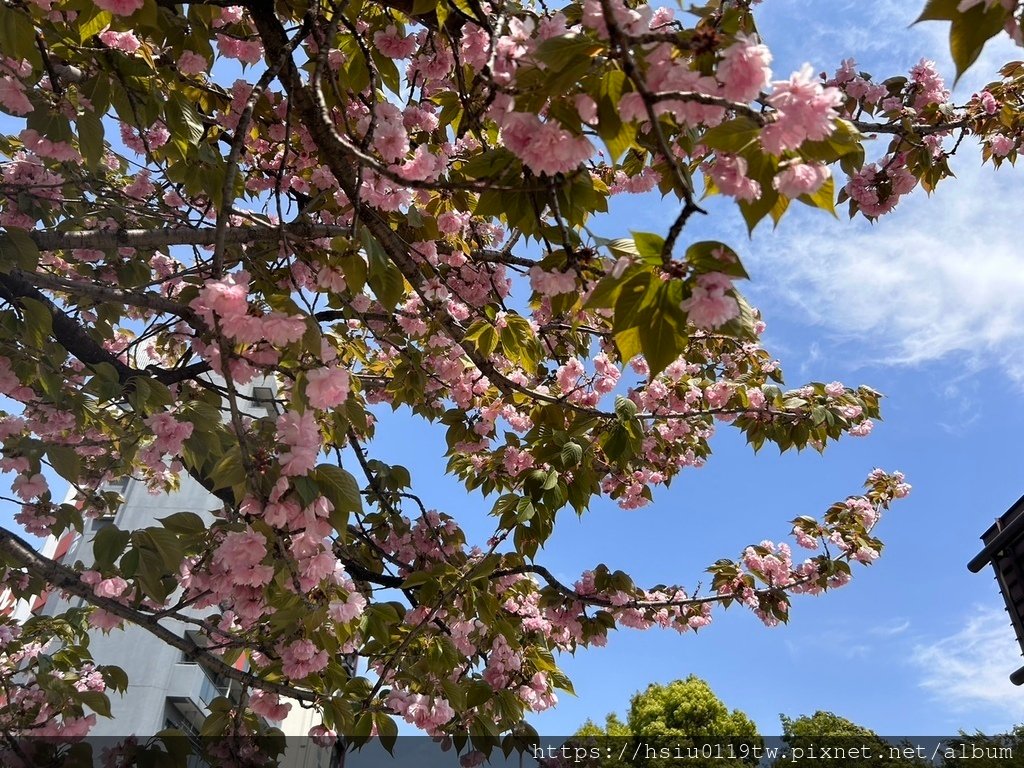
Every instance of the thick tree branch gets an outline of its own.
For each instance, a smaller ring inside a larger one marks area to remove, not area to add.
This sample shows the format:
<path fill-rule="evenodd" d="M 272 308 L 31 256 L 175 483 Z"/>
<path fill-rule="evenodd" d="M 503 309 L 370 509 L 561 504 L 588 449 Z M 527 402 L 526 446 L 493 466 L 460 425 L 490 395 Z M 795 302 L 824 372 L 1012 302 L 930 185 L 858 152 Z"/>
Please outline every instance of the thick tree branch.
<path fill-rule="evenodd" d="M 188 306 L 180 304 L 158 293 L 126 291 L 88 280 L 73 280 L 45 273 L 27 273 L 16 270 L 12 273 L 39 287 L 79 296 L 84 296 L 100 301 L 142 308 L 178 316 L 199 332 L 209 332 L 206 324 L 198 314 Z"/>
<path fill-rule="evenodd" d="M 137 376 L 149 376 L 166 385 L 170 385 L 193 378 L 209 370 L 208 363 L 198 363 L 176 369 L 162 369 L 152 365 L 143 372 L 132 368 L 93 339 L 79 324 L 56 305 L 44 294 L 31 284 L 24 274 L 17 272 L 0 275 L 0 285 L 9 300 L 17 304 L 20 299 L 31 299 L 45 306 L 52 316 L 52 337 L 78 360 L 89 365 L 108 364 L 114 368 L 122 385 Z"/>
<path fill-rule="evenodd" d="M 141 249 L 166 247 L 175 245 L 198 246 L 213 246 L 217 239 L 217 229 L 212 227 L 194 228 L 181 226 L 150 229 L 93 230 L 63 232 L 34 230 L 28 233 L 40 250 L 89 249 L 108 249 L 124 247 L 132 247 Z M 284 236 L 301 240 L 316 239 L 350 234 L 348 227 L 323 225 L 301 222 L 274 226 L 248 226 L 228 227 L 224 233 L 224 244 L 229 245 L 242 245 L 278 241 Z"/>

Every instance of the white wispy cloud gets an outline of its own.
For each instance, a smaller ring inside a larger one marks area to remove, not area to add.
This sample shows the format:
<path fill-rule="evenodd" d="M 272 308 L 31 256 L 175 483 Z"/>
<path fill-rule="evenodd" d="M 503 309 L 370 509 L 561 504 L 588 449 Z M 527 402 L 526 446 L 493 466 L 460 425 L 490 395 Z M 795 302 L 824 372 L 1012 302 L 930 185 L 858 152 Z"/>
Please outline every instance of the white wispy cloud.
<path fill-rule="evenodd" d="M 922 363 L 955 354 L 976 368 L 996 362 L 1012 377 L 1024 382 L 1024 362 L 1018 356 L 1024 342 L 1024 228 L 1019 214 L 1024 178 L 1008 166 L 996 173 L 968 155 L 957 179 L 946 181 L 930 199 L 920 192 L 875 224 L 839 222 L 803 214 L 783 223 L 776 237 L 763 239 L 752 255 L 771 292 L 800 311 L 840 342 L 847 341 L 862 363 Z"/>
<path fill-rule="evenodd" d="M 908 619 L 901 620 L 897 619 L 889 623 L 876 626 L 868 630 L 868 634 L 886 638 L 890 638 L 905 633 L 911 626 L 911 621 Z"/>
<path fill-rule="evenodd" d="M 930 692 L 950 709 L 957 712 L 986 711 L 1006 720 L 994 727 L 1007 728 L 1024 718 L 1024 697 L 1019 689 L 1008 680 L 1008 675 L 1023 663 L 1007 616 L 1003 611 L 989 608 L 977 608 L 964 619 L 963 627 L 951 635 L 914 646 L 912 660 L 921 670 L 921 687 Z"/>

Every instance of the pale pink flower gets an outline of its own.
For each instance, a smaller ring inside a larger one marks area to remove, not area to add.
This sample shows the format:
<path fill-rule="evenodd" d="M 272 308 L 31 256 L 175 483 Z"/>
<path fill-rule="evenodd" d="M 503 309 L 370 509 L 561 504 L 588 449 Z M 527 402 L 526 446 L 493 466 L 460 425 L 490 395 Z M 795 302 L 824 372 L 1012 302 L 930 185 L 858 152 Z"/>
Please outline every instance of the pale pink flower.
<path fill-rule="evenodd" d="M 154 444 L 157 449 L 165 453 L 177 454 L 181 449 L 182 443 L 192 435 L 194 425 L 190 422 L 176 420 L 172 414 L 164 412 L 150 416 L 145 421 L 157 438 Z"/>
<path fill-rule="evenodd" d="M 843 396 L 846 391 L 846 387 L 840 382 L 834 381 L 826 384 L 824 388 L 826 395 L 833 398 L 837 398 Z"/>
<path fill-rule="evenodd" d="M 767 87 L 771 77 L 770 65 L 772 58 L 767 47 L 741 34 L 738 39 L 724 50 L 716 73 L 717 79 L 723 84 L 722 93 L 729 100 L 745 103 L 755 99 L 762 90 Z"/>
<path fill-rule="evenodd" d="M 177 67 L 178 71 L 185 75 L 196 75 L 204 73 L 209 65 L 205 57 L 195 52 L 186 50 L 182 53 L 177 62 Z"/>
<path fill-rule="evenodd" d="M 598 107 L 596 101 L 588 94 L 582 93 L 574 96 L 574 104 L 582 122 L 591 125 L 596 125 L 598 122 Z"/>
<path fill-rule="evenodd" d="M 0 79 L 0 103 L 8 113 L 19 116 L 27 114 L 33 110 L 33 106 L 25 93 L 25 87 L 21 82 L 5 74 Z"/>
<path fill-rule="evenodd" d="M 1000 104 L 990 92 L 984 89 L 977 97 L 981 106 L 987 115 L 993 115 L 999 110 Z"/>
<path fill-rule="evenodd" d="M 810 65 L 805 65 L 799 72 L 795 73 L 786 81 L 774 82 L 772 92 L 767 101 L 776 111 L 774 120 L 761 131 L 761 142 L 765 149 L 773 154 L 779 155 L 786 150 L 795 149 L 807 140 L 823 140 L 833 132 L 835 119 L 839 116 L 836 110 L 844 101 L 841 92 L 835 87 L 825 87 L 814 75 Z"/>
<path fill-rule="evenodd" d="M 912 82 L 916 88 L 916 95 L 913 106 L 918 112 L 930 105 L 946 103 L 951 93 L 944 86 L 944 82 L 937 70 L 935 62 L 922 58 L 919 63 L 912 68 L 910 73 Z"/>
<path fill-rule="evenodd" d="M 301 317 L 292 317 L 279 312 L 271 312 L 262 318 L 261 327 L 263 338 L 275 345 L 282 346 L 293 343 L 301 339 L 305 332 L 307 327 L 305 320 Z"/>
<path fill-rule="evenodd" d="M 872 431 L 874 424 L 870 419 L 866 419 L 861 422 L 851 427 L 848 433 L 853 436 L 866 436 Z"/>
<path fill-rule="evenodd" d="M 577 291 L 575 271 L 559 272 L 548 272 L 538 266 L 532 266 L 529 271 L 530 284 L 532 289 L 542 296 L 552 296 L 560 294 L 571 293 Z"/>
<path fill-rule="evenodd" d="M 383 120 L 377 124 L 373 137 L 373 144 L 384 160 L 388 162 L 393 162 L 405 156 L 410 147 L 407 132 L 400 120 Z"/>
<path fill-rule="evenodd" d="M 284 720 L 291 709 L 291 703 L 281 703 L 277 694 L 261 690 L 251 692 L 249 696 L 248 705 L 255 713 L 271 721 L 279 722 Z"/>
<path fill-rule="evenodd" d="M 282 473 L 286 475 L 304 475 L 315 466 L 316 459 L 321 446 L 319 430 L 312 412 L 307 410 L 303 415 L 290 410 L 277 419 L 277 437 L 291 449 L 281 455 Z"/>
<path fill-rule="evenodd" d="M 1016 144 L 1015 140 L 1000 133 L 994 135 L 989 139 L 989 143 L 993 156 L 1002 158 L 1007 156 L 1015 148 Z"/>
<path fill-rule="evenodd" d="M 24 474 L 19 475 L 12 483 L 12 489 L 22 500 L 27 501 L 35 497 L 41 496 L 49 490 L 48 483 L 42 474 L 37 473 L 32 475 Z"/>
<path fill-rule="evenodd" d="M 829 177 L 829 170 L 824 164 L 795 162 L 790 164 L 777 174 L 773 180 L 773 187 L 782 195 L 790 199 L 794 199 L 806 194 L 813 194 L 818 191 Z"/>
<path fill-rule="evenodd" d="M 702 167 L 709 175 L 719 190 L 724 194 L 734 197 L 738 200 L 749 201 L 755 200 L 760 196 L 761 188 L 758 182 L 747 177 L 747 161 L 742 157 L 722 153 L 718 156 L 713 164 L 706 164 Z"/>
<path fill-rule="evenodd" d="M 329 606 L 328 610 L 329 614 L 334 621 L 341 623 L 345 623 L 353 620 L 362 615 L 367 603 L 365 598 L 356 591 L 352 591 L 344 601 L 332 601 Z"/>
<path fill-rule="evenodd" d="M 119 577 L 112 577 L 101 581 L 95 585 L 94 590 L 95 594 L 99 597 L 106 598 L 117 598 L 121 596 L 128 587 L 127 581 Z"/>
<path fill-rule="evenodd" d="M 321 671 L 328 665 L 328 657 L 326 651 L 317 649 L 315 645 L 309 639 L 295 640 L 283 648 L 279 646 L 279 651 L 282 663 L 282 670 L 287 677 L 296 680 L 301 679 Z"/>
<path fill-rule="evenodd" d="M 136 52 L 140 46 L 140 42 L 136 36 L 131 32 L 117 32 L 109 29 L 99 34 L 99 39 L 110 48 L 130 54 Z"/>
<path fill-rule="evenodd" d="M 95 0 L 95 5 L 101 9 L 109 12 L 117 16 L 129 16 L 142 8 L 144 4 L 143 0 Z"/>
<path fill-rule="evenodd" d="M 321 368 L 308 372 L 307 377 L 306 397 L 311 407 L 318 409 L 328 409 L 340 405 L 348 398 L 350 379 L 348 371 L 342 368 Z"/>
<path fill-rule="evenodd" d="M 257 40 L 240 40 L 219 33 L 216 38 L 219 51 L 221 55 L 227 58 L 236 59 L 246 64 L 255 64 L 263 59 L 263 45 Z"/>
<path fill-rule="evenodd" d="M 247 300 L 249 276 L 247 272 L 240 271 L 226 277 L 222 280 L 210 280 L 200 290 L 197 298 L 192 301 L 190 306 L 197 311 L 208 310 L 225 317 L 245 314 L 248 308 Z"/>
<path fill-rule="evenodd" d="M 389 25 L 386 29 L 377 31 L 373 37 L 374 46 L 386 57 L 396 59 L 408 59 L 416 49 L 417 45 L 416 39 L 414 35 L 401 36 L 394 25 Z"/>
<path fill-rule="evenodd" d="M 699 328 L 714 328 L 720 326 L 739 315 L 739 305 L 734 297 L 725 293 L 732 288 L 731 279 L 723 273 L 708 273 L 699 276 L 690 297 L 681 302 L 681 307 L 688 315 L 688 321 Z"/>

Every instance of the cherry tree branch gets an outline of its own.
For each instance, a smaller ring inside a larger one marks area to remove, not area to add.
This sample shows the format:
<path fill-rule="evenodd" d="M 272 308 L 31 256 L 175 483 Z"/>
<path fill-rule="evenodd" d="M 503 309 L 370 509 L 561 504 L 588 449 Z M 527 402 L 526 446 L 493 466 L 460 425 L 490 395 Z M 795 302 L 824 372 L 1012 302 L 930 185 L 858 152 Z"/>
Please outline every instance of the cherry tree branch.
<path fill-rule="evenodd" d="M 214 246 L 217 241 L 217 229 L 213 227 L 194 228 L 183 226 L 150 229 L 80 230 L 67 232 L 35 230 L 28 233 L 40 250 L 90 249 L 111 249 L 123 247 L 132 247 L 140 249 L 159 248 L 178 245 L 193 246 Z M 275 226 L 262 225 L 229 227 L 224 231 L 224 244 L 229 245 L 246 245 L 258 243 L 279 241 L 285 236 L 301 240 L 306 240 L 349 235 L 348 227 L 298 222 Z"/>

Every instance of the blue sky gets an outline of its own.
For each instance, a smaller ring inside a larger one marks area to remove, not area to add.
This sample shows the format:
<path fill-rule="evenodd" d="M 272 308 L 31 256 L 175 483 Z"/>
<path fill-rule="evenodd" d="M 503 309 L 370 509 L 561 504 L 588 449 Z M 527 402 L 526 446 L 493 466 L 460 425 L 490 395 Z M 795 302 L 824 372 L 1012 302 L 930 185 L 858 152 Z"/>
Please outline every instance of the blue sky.
<path fill-rule="evenodd" d="M 544 735 L 565 735 L 586 719 L 625 709 L 634 691 L 693 673 L 705 678 L 728 705 L 746 710 L 765 734 L 778 733 L 778 713 L 794 716 L 827 708 L 887 735 L 949 735 L 960 728 L 994 730 L 1024 721 L 1024 693 L 1005 678 L 1022 663 L 991 574 L 970 575 L 965 564 L 979 549 L 978 535 L 1023 492 L 1017 436 L 1024 434 L 1024 227 L 1018 215 L 1024 178 L 1009 167 L 995 174 L 966 146 L 953 166 L 958 176 L 929 199 L 918 193 L 876 224 L 838 219 L 798 206 L 774 233 L 765 225 L 748 241 L 735 208 L 712 201 L 710 214 L 683 237 L 724 239 L 738 248 L 753 278 L 747 290 L 769 324 L 765 345 L 782 360 L 790 386 L 813 380 L 868 384 L 885 393 L 884 420 L 868 438 L 846 440 L 825 453 L 778 456 L 770 447 L 755 457 L 727 427 L 714 440 L 715 455 L 705 469 L 688 471 L 644 510 L 628 512 L 600 503 L 579 522 L 569 512 L 539 560 L 569 582 L 600 561 L 631 572 L 639 583 L 696 583 L 707 565 L 764 538 L 782 540 L 796 514 L 819 514 L 830 503 L 856 491 L 873 466 L 903 470 L 914 487 L 911 497 L 895 506 L 878 530 L 888 547 L 874 567 L 858 570 L 852 585 L 823 597 L 795 599 L 790 625 L 770 630 L 740 608 L 717 613 L 714 624 L 696 636 L 626 630 L 614 634 L 608 646 L 561 659 L 579 694 L 533 720 Z M 934 23 L 909 29 L 919 3 L 772 0 L 759 8 L 762 33 L 775 54 L 775 75 L 783 78 L 806 61 L 828 72 L 850 54 L 867 70 L 883 76 L 904 73 L 923 56 L 936 59 L 951 82 L 944 27 Z M 399 416 L 383 419 L 375 451 L 384 460 L 407 465 L 426 503 L 456 516 L 478 542 L 490 532 L 489 504 L 443 475 L 444 433 Z M 622 235 L 629 229 L 664 230 L 674 215 L 674 207 L 636 198 L 618 203 L 600 233 Z M 993 46 L 954 92 L 962 101 L 1020 49 Z"/>

